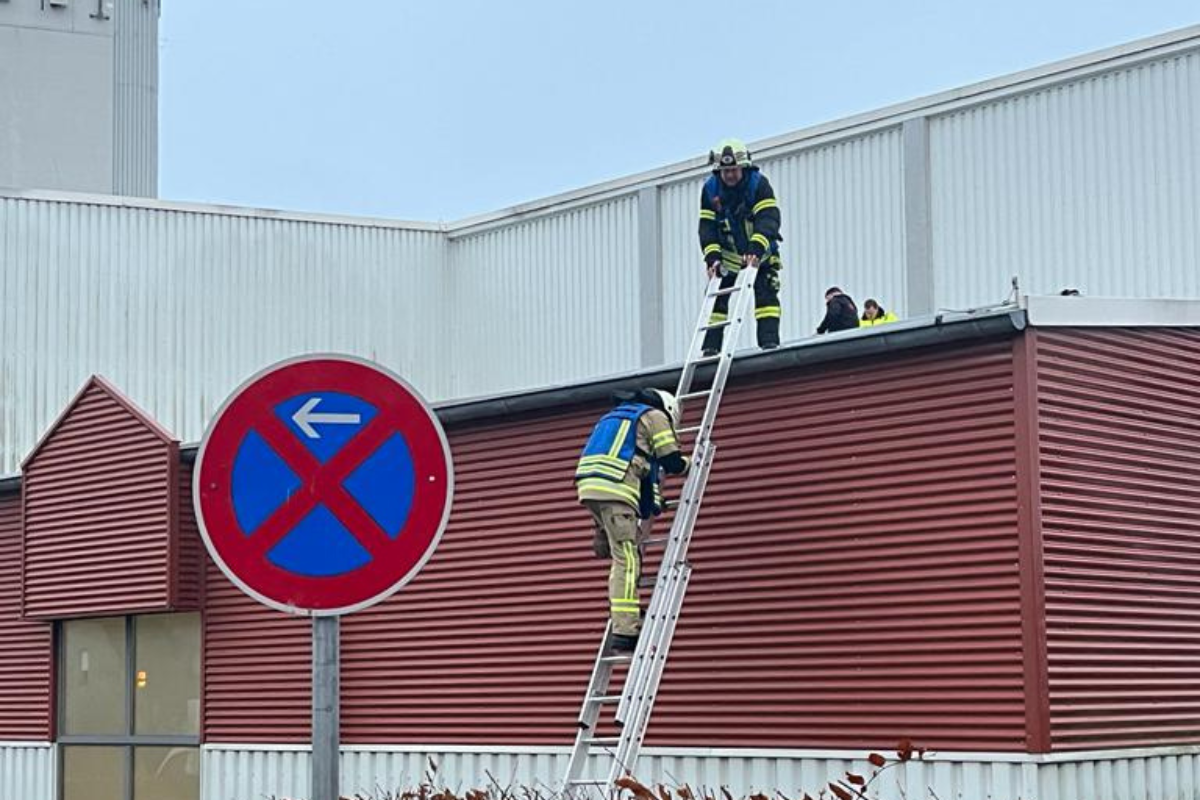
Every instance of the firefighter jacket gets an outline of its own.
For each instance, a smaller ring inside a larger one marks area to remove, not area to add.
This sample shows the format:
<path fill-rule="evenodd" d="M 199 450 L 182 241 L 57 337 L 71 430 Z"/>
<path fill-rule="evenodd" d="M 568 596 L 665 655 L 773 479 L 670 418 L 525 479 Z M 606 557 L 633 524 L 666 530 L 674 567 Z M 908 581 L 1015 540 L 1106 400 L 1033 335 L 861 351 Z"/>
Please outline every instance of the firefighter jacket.
<path fill-rule="evenodd" d="M 774 192 L 767 178 L 760 173 L 757 167 L 746 167 L 741 182 L 732 187 L 726 186 L 717 174 L 711 175 L 702 186 L 699 228 L 700 244 L 705 262 L 711 264 L 719 261 L 727 270 L 736 272 L 741 268 L 743 255 L 758 256 L 761 266 L 779 268 L 781 264 L 779 254 L 781 214 Z"/>
<path fill-rule="evenodd" d="M 678 441 L 668 416 L 662 411 L 641 403 L 624 403 L 601 418 L 594 428 L 579 459 L 575 479 L 579 500 L 619 501 L 633 507 L 644 520 L 662 512 L 662 496 L 660 486 L 661 462 L 665 460 L 673 465 L 680 461 Z M 686 471 L 686 458 L 681 468 L 669 471 Z"/>

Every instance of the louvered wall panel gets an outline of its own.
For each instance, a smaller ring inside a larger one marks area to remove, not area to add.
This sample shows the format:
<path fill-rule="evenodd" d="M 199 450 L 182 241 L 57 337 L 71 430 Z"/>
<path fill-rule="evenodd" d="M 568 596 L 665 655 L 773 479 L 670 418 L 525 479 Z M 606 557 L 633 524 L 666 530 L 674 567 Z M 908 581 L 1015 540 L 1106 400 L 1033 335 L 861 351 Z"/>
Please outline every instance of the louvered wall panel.
<path fill-rule="evenodd" d="M 269 742 L 311 742 L 311 622 L 305 618 L 286 615 L 252 600 L 230 581 L 206 555 L 206 568 L 203 661 L 203 737 L 205 741 Z M 193 514 L 189 507 L 184 516 Z"/>
<path fill-rule="evenodd" d="M 52 647 L 51 626 L 44 622 L 21 619 L 21 586 L 20 575 L 21 553 L 21 495 L 0 493 L 0 740 L 50 741 L 51 732 L 51 659 Z M 0 777 L 0 789 L 5 784 Z"/>
<path fill-rule="evenodd" d="M 192 466 L 181 466 L 178 484 L 176 518 L 178 522 L 177 538 L 178 555 L 176 562 L 176 607 L 178 611 L 199 610 L 203 604 L 205 573 L 208 558 L 192 508 Z"/>
<path fill-rule="evenodd" d="M 176 503 L 178 449 L 95 380 L 91 382 L 25 465 L 23 489 L 25 518 L 24 537 L 24 613 L 35 618 L 111 615 L 139 611 L 167 610 L 171 605 L 172 504 Z"/>
<path fill-rule="evenodd" d="M 1042 522 L 1045 556 L 1051 738 L 1055 749 L 1152 745 L 1200 741 L 1200 464 L 1200 332 L 1193 330 L 1038 330 L 1037 336 Z"/>
<path fill-rule="evenodd" d="M 722 449 L 693 547 L 696 571 L 649 737 L 651 744 L 718 746 L 885 746 L 905 735 L 935 748 L 1020 751 L 1025 745 L 1010 341 L 998 342 L 739 382 L 728 395 L 717 437 Z M 419 577 L 400 594 L 373 609 L 346 619 L 343 629 L 342 721 L 346 743 L 563 743 L 568 741 L 606 612 L 605 564 L 591 556 L 588 517 L 574 500 L 571 479 L 575 459 L 600 406 L 461 427 L 450 434 L 456 465 L 456 506 L 444 541 Z M 269 715 L 244 707 L 256 721 Z"/>

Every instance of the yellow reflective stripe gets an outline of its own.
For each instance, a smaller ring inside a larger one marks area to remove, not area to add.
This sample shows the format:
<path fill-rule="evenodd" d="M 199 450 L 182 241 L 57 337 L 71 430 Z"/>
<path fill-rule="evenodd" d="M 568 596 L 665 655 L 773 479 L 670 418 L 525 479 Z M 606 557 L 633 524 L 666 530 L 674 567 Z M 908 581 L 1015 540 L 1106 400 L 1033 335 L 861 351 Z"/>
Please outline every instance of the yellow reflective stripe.
<path fill-rule="evenodd" d="M 588 455 L 580 458 L 579 463 L 581 464 L 603 463 L 608 465 L 621 467 L 626 465 L 626 461 L 617 457 L 612 457 L 605 455 Z"/>
<path fill-rule="evenodd" d="M 661 445 L 675 442 L 675 436 L 673 430 L 665 430 L 653 436 L 651 440 L 652 446 L 657 450 Z"/>
<path fill-rule="evenodd" d="M 752 208 L 752 214 L 756 214 L 765 209 L 779 206 L 775 198 L 766 198 L 755 204 Z"/>
<path fill-rule="evenodd" d="M 781 315 L 781 306 L 764 306 L 755 310 L 755 319 L 774 318 L 779 318 Z"/>
<path fill-rule="evenodd" d="M 625 470 L 601 465 L 593 465 L 581 467 L 576 471 L 576 477 L 586 476 L 591 477 L 597 474 L 619 482 L 623 480 L 626 472 Z"/>
<path fill-rule="evenodd" d="M 765 250 L 770 248 L 770 242 L 766 237 L 759 233 L 755 233 L 751 238 L 751 242 L 757 242 L 761 244 Z"/>
<path fill-rule="evenodd" d="M 700 219 L 705 220 L 716 220 L 716 215 L 714 211 L 702 208 L 700 211 Z"/>
<path fill-rule="evenodd" d="M 709 322 L 712 323 L 726 321 L 728 318 L 728 314 L 719 312 L 712 312 L 709 318 Z"/>
<path fill-rule="evenodd" d="M 713 243 L 715 244 L 710 244 L 704 247 L 703 252 L 704 256 L 714 252 L 718 252 L 722 249 L 720 245 Z"/>
<path fill-rule="evenodd" d="M 626 553 L 626 565 L 625 598 L 628 600 L 638 600 L 636 581 L 637 581 L 637 556 L 635 551 L 631 542 L 624 542 Z"/>
<path fill-rule="evenodd" d="M 585 478 L 577 481 L 577 488 L 580 493 L 591 491 L 612 495 L 630 501 L 636 508 L 639 498 L 638 492 L 633 488 L 620 483 L 616 483 L 603 478 Z"/>
<path fill-rule="evenodd" d="M 627 419 L 622 421 L 610 450 L 607 455 L 610 457 L 616 457 L 622 446 L 628 433 L 631 421 Z"/>

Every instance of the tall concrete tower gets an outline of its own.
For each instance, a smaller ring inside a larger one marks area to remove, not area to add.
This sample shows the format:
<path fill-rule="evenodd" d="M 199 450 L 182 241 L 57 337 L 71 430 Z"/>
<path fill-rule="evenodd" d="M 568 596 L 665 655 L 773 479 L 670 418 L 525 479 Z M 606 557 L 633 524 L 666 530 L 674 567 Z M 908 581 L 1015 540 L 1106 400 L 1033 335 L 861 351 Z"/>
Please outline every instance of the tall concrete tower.
<path fill-rule="evenodd" d="M 152 197 L 157 195 L 158 105 L 158 25 L 160 0 L 0 0 L 0 187 L 48 189 Z"/>

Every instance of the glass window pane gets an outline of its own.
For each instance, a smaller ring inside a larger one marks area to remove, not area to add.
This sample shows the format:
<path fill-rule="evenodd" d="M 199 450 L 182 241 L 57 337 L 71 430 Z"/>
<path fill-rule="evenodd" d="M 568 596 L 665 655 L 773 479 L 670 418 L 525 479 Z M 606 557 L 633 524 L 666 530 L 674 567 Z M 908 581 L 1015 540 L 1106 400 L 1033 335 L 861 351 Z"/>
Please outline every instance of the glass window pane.
<path fill-rule="evenodd" d="M 167 797 L 173 800 L 199 800 L 199 747 L 136 747 L 134 757 L 134 800 L 162 800 Z"/>
<path fill-rule="evenodd" d="M 64 734 L 127 734 L 125 714 L 126 658 L 124 618 L 67 621 L 63 625 L 62 674 Z"/>
<path fill-rule="evenodd" d="M 134 672 L 135 734 L 199 734 L 200 674 L 200 622 L 199 613 L 138 616 L 135 620 L 136 642 L 136 666 Z"/>
<path fill-rule="evenodd" d="M 124 782 L 126 749 L 121 747 L 76 746 L 63 746 L 63 756 L 63 800 L 125 800 Z"/>

